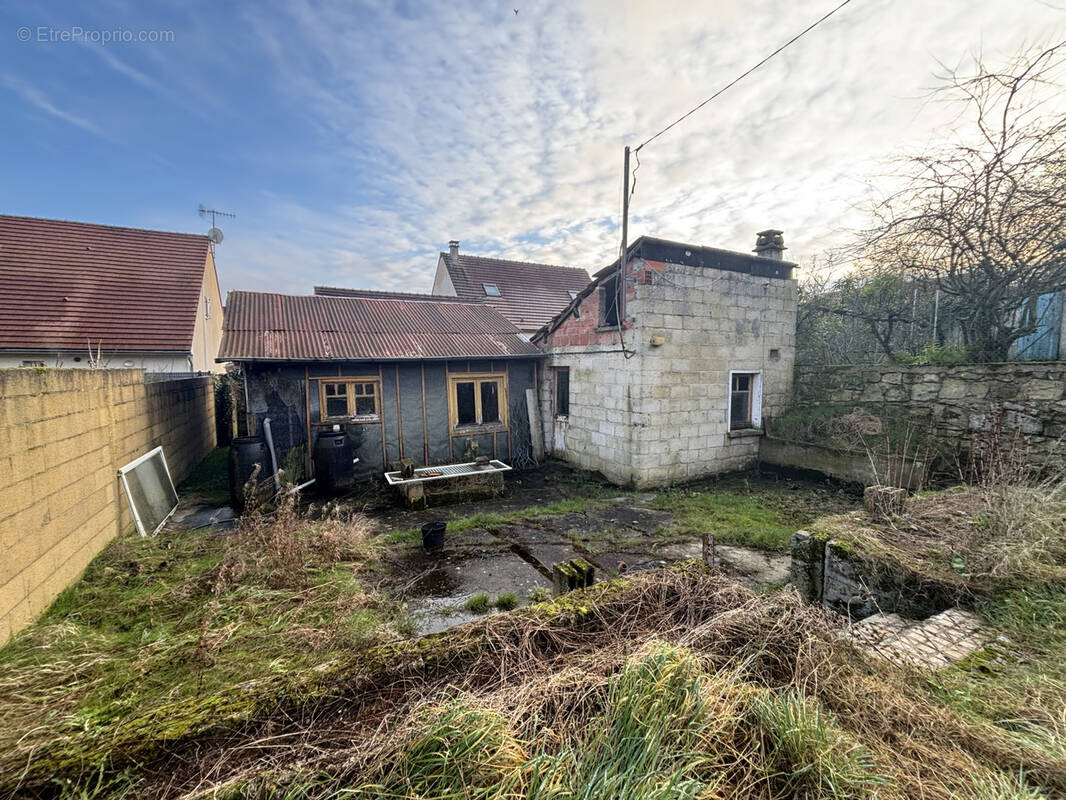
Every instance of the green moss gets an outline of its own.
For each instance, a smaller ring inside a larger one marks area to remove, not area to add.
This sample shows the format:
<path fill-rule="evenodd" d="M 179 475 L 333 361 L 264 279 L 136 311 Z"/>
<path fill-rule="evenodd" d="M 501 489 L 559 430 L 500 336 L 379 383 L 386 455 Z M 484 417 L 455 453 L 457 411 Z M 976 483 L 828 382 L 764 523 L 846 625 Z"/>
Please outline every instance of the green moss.
<path fill-rule="evenodd" d="M 759 495 L 745 495 L 723 492 L 672 490 L 660 494 L 655 503 L 656 507 L 674 514 L 678 521 L 666 532 L 672 536 L 697 537 L 710 532 L 717 542 L 734 543 L 765 549 L 782 551 L 787 549 L 791 536 L 799 527 L 779 510 L 769 505 Z"/>
<path fill-rule="evenodd" d="M 477 614 L 482 614 L 487 612 L 492 606 L 492 602 L 490 597 L 487 593 L 479 592 L 469 597 L 464 605 L 467 611 Z"/>
<path fill-rule="evenodd" d="M 495 602 L 495 606 L 499 609 L 505 611 L 511 610 L 517 608 L 519 604 L 519 600 L 517 594 L 514 592 L 507 592 L 498 596 Z"/>

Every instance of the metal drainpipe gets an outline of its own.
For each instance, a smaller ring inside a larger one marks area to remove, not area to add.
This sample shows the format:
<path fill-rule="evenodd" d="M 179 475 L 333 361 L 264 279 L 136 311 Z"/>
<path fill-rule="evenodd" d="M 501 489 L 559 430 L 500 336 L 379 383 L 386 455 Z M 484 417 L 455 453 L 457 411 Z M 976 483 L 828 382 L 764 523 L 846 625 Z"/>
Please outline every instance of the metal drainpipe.
<path fill-rule="evenodd" d="M 265 417 L 263 423 L 263 427 L 265 439 L 270 453 L 273 470 L 272 475 L 276 490 L 280 490 L 281 486 L 280 479 L 278 472 L 278 464 L 271 431 L 271 421 L 269 417 Z"/>

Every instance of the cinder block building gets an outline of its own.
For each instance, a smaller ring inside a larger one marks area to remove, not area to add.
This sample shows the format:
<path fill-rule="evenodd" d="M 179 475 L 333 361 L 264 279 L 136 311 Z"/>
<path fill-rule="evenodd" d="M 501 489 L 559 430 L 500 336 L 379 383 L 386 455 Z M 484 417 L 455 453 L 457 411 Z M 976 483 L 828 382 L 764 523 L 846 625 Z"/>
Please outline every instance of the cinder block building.
<path fill-rule="evenodd" d="M 755 462 L 766 420 L 786 406 L 792 380 L 798 289 L 793 276 L 794 264 L 783 260 L 784 244 L 780 230 L 759 233 L 754 255 L 642 237 L 630 246 L 622 269 L 618 261 L 600 271 L 566 308 L 532 338 L 549 353 L 538 386 L 546 450 L 582 469 L 599 471 L 617 484 L 650 487 L 746 467 Z"/>

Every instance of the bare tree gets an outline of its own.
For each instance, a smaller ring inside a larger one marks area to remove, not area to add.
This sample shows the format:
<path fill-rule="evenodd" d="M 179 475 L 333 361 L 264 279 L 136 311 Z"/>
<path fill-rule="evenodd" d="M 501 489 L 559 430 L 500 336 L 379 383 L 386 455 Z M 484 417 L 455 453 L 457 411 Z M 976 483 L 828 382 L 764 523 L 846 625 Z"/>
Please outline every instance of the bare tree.
<path fill-rule="evenodd" d="M 1036 330 L 1037 321 L 1024 310 L 1033 298 L 1066 287 L 1066 118 L 1061 87 L 1056 84 L 1066 62 L 1066 41 L 1053 46 L 1029 52 L 997 72 L 976 58 L 972 73 L 949 72 L 934 96 L 961 103 L 957 137 L 949 144 L 904 161 L 905 186 L 876 207 L 878 225 L 863 238 L 867 257 L 885 273 L 903 272 L 934 281 L 954 309 L 955 337 L 980 360 L 1005 360 L 1014 342 Z"/>
<path fill-rule="evenodd" d="M 836 364 L 902 360 L 913 356 L 931 341 L 928 322 L 919 314 L 916 321 L 915 310 L 926 311 L 924 299 L 928 292 L 922 292 L 923 302 L 919 308 L 919 289 L 925 289 L 925 283 L 898 269 L 891 271 L 874 264 L 860 264 L 843 276 L 836 277 L 839 268 L 835 253 L 828 253 L 821 266 L 814 264 L 807 268 L 800 283 L 797 324 L 797 359 L 802 363 Z"/>

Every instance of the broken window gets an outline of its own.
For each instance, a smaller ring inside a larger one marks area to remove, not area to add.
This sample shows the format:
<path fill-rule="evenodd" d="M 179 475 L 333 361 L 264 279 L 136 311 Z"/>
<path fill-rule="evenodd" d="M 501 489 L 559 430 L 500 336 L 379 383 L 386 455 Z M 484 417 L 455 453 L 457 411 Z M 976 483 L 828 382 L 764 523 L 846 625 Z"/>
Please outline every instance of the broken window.
<path fill-rule="evenodd" d="M 495 381 L 487 381 L 480 383 L 481 405 L 482 412 L 481 423 L 496 423 L 500 422 L 499 409 L 499 384 Z"/>
<path fill-rule="evenodd" d="M 555 370 L 555 414 L 559 417 L 565 417 L 569 416 L 569 367 L 557 367 Z"/>
<path fill-rule="evenodd" d="M 458 417 L 457 424 L 460 425 L 477 424 L 476 402 L 475 395 L 475 382 L 461 382 L 456 384 L 456 400 Z"/>
<path fill-rule="evenodd" d="M 379 420 L 379 383 L 377 379 L 362 378 L 331 381 L 321 381 L 320 386 L 320 407 L 323 420 L 375 421 Z"/>
<path fill-rule="evenodd" d="M 507 385 L 505 376 L 502 372 L 476 375 L 458 374 L 450 376 L 450 386 L 449 409 L 452 429 L 464 426 L 506 426 L 506 409 Z"/>
<path fill-rule="evenodd" d="M 756 428 L 761 424 L 761 373 L 732 372 L 730 376 L 729 419 L 729 429 L 734 430 Z"/>
<path fill-rule="evenodd" d="M 600 305 L 601 309 L 600 322 L 601 326 L 619 326 L 620 300 L 619 283 L 617 275 L 613 276 L 603 281 L 600 291 Z"/>

